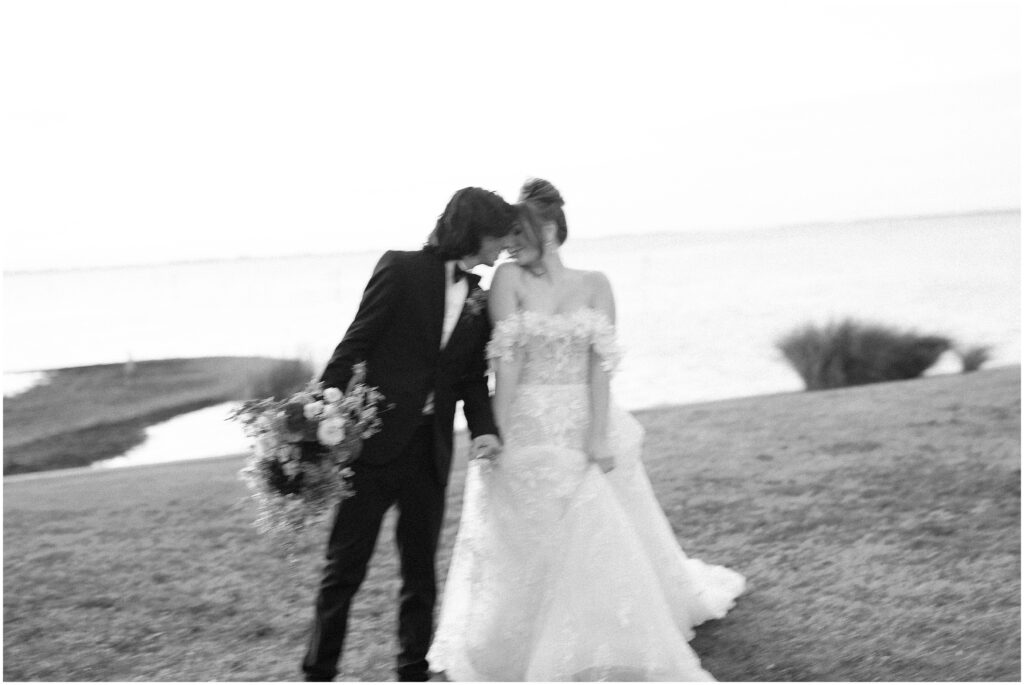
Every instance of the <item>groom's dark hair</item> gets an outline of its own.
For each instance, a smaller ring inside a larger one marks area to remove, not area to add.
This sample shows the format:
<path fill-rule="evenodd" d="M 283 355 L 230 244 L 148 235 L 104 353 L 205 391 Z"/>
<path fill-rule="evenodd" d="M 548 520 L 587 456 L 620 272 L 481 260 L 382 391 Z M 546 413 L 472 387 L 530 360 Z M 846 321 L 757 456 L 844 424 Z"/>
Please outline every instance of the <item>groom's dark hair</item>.
<path fill-rule="evenodd" d="M 510 233 L 517 219 L 517 213 L 515 207 L 506 202 L 496 193 L 475 187 L 468 187 L 455 192 L 427 240 L 427 248 L 433 250 L 446 260 L 457 259 L 480 252 L 482 236 L 502 237 Z"/>

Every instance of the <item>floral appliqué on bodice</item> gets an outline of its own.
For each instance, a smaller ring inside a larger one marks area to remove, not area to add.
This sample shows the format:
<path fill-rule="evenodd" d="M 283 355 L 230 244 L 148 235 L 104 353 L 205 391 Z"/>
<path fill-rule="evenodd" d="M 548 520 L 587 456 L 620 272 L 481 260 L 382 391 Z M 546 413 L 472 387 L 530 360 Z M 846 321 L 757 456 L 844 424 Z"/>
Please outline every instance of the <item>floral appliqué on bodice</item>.
<path fill-rule="evenodd" d="M 619 363 L 621 352 L 616 340 L 614 327 L 605 313 L 585 307 L 570 313 L 548 314 L 524 310 L 519 311 L 497 323 L 487 350 L 489 359 L 519 364 L 518 391 L 510 409 L 510 425 L 506 427 L 505 441 L 513 445 L 530 445 L 545 444 L 579 450 L 583 449 L 590 416 L 589 376 L 592 358 L 607 372 L 612 373 Z"/>
<path fill-rule="evenodd" d="M 497 323 L 487 350 L 488 358 L 523 362 L 523 375 L 519 382 L 526 384 L 568 384 L 587 383 L 591 350 L 599 357 L 603 368 L 610 373 L 615 370 L 621 357 L 621 351 L 616 341 L 614 326 L 605 313 L 591 308 L 583 308 L 570 313 L 548 314 L 525 310 L 520 310 Z"/>

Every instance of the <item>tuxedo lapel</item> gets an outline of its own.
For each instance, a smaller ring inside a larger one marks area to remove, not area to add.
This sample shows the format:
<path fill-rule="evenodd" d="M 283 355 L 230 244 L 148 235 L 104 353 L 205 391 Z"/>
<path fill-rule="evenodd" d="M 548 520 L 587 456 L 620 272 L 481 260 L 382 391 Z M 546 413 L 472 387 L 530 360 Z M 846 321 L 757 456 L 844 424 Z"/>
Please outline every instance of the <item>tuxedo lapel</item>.
<path fill-rule="evenodd" d="M 430 311 L 429 317 L 431 338 L 433 349 L 440 349 L 442 336 L 446 293 L 446 274 L 445 263 L 441 259 L 432 256 L 428 263 L 428 296 Z"/>

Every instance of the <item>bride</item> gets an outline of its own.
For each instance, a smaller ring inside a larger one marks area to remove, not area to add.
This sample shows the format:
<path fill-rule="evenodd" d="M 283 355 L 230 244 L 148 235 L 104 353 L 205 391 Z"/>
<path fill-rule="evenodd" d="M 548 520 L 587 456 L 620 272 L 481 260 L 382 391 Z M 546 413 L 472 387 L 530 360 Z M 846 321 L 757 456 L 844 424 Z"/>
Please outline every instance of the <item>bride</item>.
<path fill-rule="evenodd" d="M 608 383 L 619 357 L 614 331 L 615 309 L 610 285 L 604 274 L 565 268 L 558 253 L 568 233 L 560 194 L 550 183 L 535 178 L 524 185 L 518 206 L 521 217 L 512 254 L 517 263 L 502 265 L 495 274 L 488 303 L 495 328 L 487 351 L 496 373 L 495 414 L 506 445 L 497 460 L 474 459 L 468 469 L 461 522 L 447 579 L 437 633 L 428 659 L 452 681 L 674 680 L 713 680 L 688 644 L 695 625 L 724 615 L 744 588 L 744 578 L 734 571 L 685 557 L 654 495 L 641 460 L 642 427 L 631 415 L 611 405 Z"/>

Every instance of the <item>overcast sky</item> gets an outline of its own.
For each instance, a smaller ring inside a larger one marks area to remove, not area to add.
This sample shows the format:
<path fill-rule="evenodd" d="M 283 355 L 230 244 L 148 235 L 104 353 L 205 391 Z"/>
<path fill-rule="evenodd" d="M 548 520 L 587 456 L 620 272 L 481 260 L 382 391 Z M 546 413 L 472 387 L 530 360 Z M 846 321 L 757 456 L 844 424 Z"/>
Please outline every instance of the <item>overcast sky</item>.
<path fill-rule="evenodd" d="M 0 8 L 0 172 L 4 270 L 413 247 L 420 244 L 454 189 L 482 185 L 513 199 L 527 176 L 545 176 L 563 191 L 573 236 L 699 230 L 1020 207 L 1020 12 L 1015 2 L 676 1 L 672 2 L 342 2 L 7 0 Z"/>

